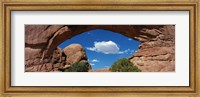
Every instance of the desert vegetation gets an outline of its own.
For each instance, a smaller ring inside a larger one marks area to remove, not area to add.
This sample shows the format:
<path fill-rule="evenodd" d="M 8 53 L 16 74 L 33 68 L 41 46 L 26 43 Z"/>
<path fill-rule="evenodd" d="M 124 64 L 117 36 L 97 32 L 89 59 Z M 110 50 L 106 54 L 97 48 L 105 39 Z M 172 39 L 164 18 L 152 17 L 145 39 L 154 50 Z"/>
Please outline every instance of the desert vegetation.
<path fill-rule="evenodd" d="M 89 64 L 86 62 L 77 62 L 73 64 L 72 65 L 72 66 L 62 71 L 67 72 L 88 72 L 89 70 Z"/>
<path fill-rule="evenodd" d="M 127 59 L 126 58 L 122 58 L 113 63 L 113 64 L 110 68 L 109 67 L 107 71 L 114 72 L 141 72 L 141 70 Z M 60 70 L 63 72 L 89 72 L 90 69 L 89 68 L 90 64 L 87 62 L 77 62 L 73 64 L 68 68 Z"/>
<path fill-rule="evenodd" d="M 133 65 L 133 63 L 131 63 L 128 59 L 124 58 L 123 58 L 121 59 L 120 59 L 115 62 L 114 63 L 109 69 L 110 71 L 115 72 L 141 72 L 141 71 L 138 67 Z"/>

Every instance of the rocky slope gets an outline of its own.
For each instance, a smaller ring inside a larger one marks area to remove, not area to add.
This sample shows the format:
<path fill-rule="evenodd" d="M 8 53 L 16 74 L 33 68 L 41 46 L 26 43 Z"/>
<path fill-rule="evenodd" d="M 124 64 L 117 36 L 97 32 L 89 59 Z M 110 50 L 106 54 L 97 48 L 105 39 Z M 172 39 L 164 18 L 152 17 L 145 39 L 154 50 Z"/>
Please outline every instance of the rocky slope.
<path fill-rule="evenodd" d="M 74 63 L 79 62 L 88 62 L 87 59 L 87 57 L 85 51 L 81 45 L 79 44 L 72 44 L 68 46 L 63 49 L 63 50 L 57 47 L 53 52 L 53 53 L 48 59 L 46 58 L 42 63 L 40 59 L 37 65 L 34 59 L 33 62 L 30 66 L 30 63 L 27 63 L 27 62 L 31 61 L 29 60 L 26 61 L 26 67 L 25 71 L 28 72 L 41 72 L 60 71 L 60 69 L 66 69 L 72 66 Z M 91 67 L 89 64 L 89 69 L 91 69 Z"/>
<path fill-rule="evenodd" d="M 140 33 L 144 33 L 144 35 L 145 39 L 140 39 L 142 40 L 142 44 L 139 46 L 139 50 L 131 57 L 129 58 L 131 62 L 137 66 L 144 72 L 168 72 L 175 71 L 175 27 L 173 26 L 164 26 L 164 27 L 157 29 L 145 29 L 145 28 L 140 31 Z"/>
<path fill-rule="evenodd" d="M 75 50 L 70 48 L 62 50 L 57 47 L 62 42 L 88 30 L 99 29 L 111 30 L 112 31 L 123 35 L 142 42 L 142 43 L 139 47 L 139 49 L 134 55 L 129 58 L 131 62 L 138 66 L 142 71 L 147 72 L 151 72 L 158 71 L 156 72 L 167 71 L 175 71 L 175 26 L 171 25 L 154 25 L 156 26 L 150 25 L 83 25 L 85 26 L 77 25 L 39 25 L 25 25 L 25 71 L 29 72 L 42 71 L 46 72 L 53 71 L 58 71 L 59 68 L 67 68 L 73 63 L 72 59 L 79 61 L 86 61 L 87 59 L 83 49 L 82 49 L 77 44 L 77 49 L 72 53 L 68 50 Z M 74 55 L 78 56 L 78 58 L 74 58 L 73 54 Z"/>

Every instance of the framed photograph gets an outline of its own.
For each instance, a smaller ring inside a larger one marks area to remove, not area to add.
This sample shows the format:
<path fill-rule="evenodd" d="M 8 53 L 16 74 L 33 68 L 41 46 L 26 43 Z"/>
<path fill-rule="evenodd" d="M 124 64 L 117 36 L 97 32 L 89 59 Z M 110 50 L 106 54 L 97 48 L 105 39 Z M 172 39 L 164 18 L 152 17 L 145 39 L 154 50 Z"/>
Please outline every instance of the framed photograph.
<path fill-rule="evenodd" d="M 150 0 L 152 1 L 138 0 L 134 1 L 114 0 L 109 1 L 99 0 L 90 1 L 86 0 L 81 1 L 77 0 L 73 1 L 56 1 L 46 0 L 38 2 L 31 0 L 27 1 L 19 0 L 8 1 L 4 0 L 1 4 L 2 8 L 1 18 L 2 22 L 1 37 L 1 66 L 0 70 L 1 76 L 1 82 L 0 86 L 2 96 L 11 97 L 19 95 L 25 97 L 42 97 L 40 96 L 48 97 L 53 95 L 57 97 L 70 96 L 84 96 L 88 97 L 105 96 L 112 96 L 122 97 L 126 96 L 143 97 L 200 97 L 200 93 L 199 86 L 200 78 L 198 74 L 200 74 L 198 57 L 199 53 L 199 27 L 200 15 L 199 0 L 193 1 L 188 0 L 182 1 L 161 1 Z"/>

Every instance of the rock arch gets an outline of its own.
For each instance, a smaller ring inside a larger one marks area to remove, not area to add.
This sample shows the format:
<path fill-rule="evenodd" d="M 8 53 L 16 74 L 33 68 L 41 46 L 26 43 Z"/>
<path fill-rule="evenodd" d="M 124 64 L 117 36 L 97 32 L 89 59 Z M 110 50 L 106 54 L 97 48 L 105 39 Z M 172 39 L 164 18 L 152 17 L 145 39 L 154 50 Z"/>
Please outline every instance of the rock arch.
<path fill-rule="evenodd" d="M 49 57 L 49 56 L 53 54 L 54 51 L 60 43 L 73 37 L 76 35 L 80 34 L 89 30 L 100 29 L 110 30 L 112 31 L 142 42 L 142 43 L 139 47 L 139 49 L 134 55 L 129 57 L 130 61 L 132 62 L 139 67 L 143 71 L 151 72 L 156 71 L 174 71 L 175 69 L 175 35 L 175 26 L 173 25 L 26 25 L 25 28 L 25 52 L 26 56 L 25 61 L 27 67 L 38 66 L 36 65 L 48 63 L 43 60 Z"/>

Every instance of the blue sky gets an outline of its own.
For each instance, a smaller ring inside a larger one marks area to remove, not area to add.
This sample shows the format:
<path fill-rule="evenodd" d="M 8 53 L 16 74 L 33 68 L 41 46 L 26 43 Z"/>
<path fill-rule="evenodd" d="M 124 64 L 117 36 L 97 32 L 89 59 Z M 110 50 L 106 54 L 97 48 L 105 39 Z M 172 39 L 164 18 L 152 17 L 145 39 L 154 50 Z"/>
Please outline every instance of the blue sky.
<path fill-rule="evenodd" d="M 94 30 L 91 30 L 87 32 L 77 35 L 70 39 L 65 41 L 59 45 L 60 48 L 64 48 L 69 45 L 75 43 L 81 44 L 85 50 L 88 58 L 88 60 L 92 66 L 92 68 L 93 70 L 110 67 L 115 61 L 121 58 L 127 58 L 130 56 L 132 56 L 135 51 L 138 50 L 138 45 L 142 44 L 141 43 L 141 42 L 135 40 L 122 35 L 108 30 L 98 29 Z"/>

